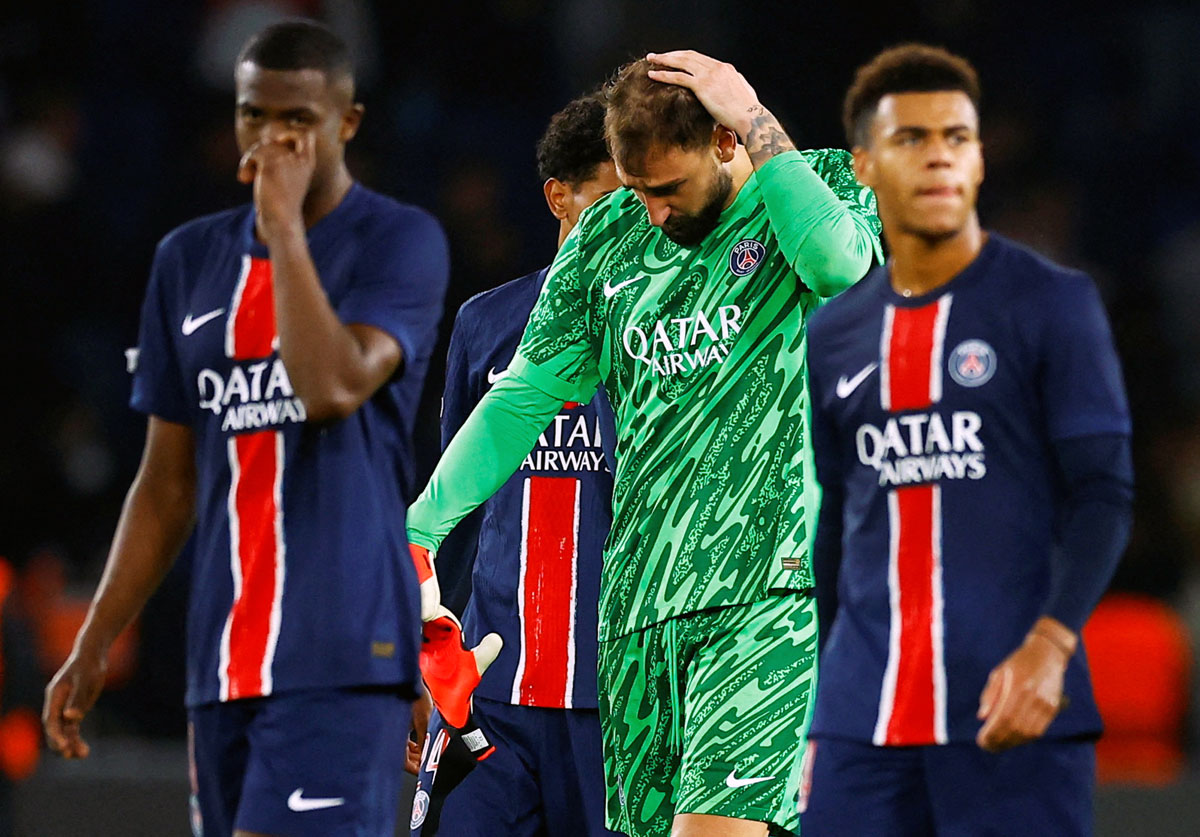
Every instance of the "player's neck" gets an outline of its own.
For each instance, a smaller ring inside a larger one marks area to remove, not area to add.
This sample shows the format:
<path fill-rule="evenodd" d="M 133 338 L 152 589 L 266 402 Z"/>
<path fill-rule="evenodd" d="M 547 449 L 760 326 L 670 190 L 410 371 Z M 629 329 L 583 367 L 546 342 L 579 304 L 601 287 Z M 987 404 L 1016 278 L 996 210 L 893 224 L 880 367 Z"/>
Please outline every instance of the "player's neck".
<path fill-rule="evenodd" d="M 733 204 L 741 190 L 755 169 L 743 145 L 738 145 L 735 151 L 733 160 L 729 163 L 732 180 L 732 187 L 722 210 Z"/>
<path fill-rule="evenodd" d="M 310 229 L 339 205 L 345 197 L 353 184 L 353 180 L 346 166 L 342 163 L 327 184 L 323 184 L 309 193 L 306 197 L 302 209 L 305 228 Z"/>
<path fill-rule="evenodd" d="M 892 253 L 889 274 L 892 289 L 903 296 L 922 296 L 943 286 L 964 270 L 977 256 L 986 240 L 986 234 L 980 227 L 977 215 L 973 213 L 967 224 L 959 232 L 947 238 L 934 239 L 906 232 L 887 240 Z"/>

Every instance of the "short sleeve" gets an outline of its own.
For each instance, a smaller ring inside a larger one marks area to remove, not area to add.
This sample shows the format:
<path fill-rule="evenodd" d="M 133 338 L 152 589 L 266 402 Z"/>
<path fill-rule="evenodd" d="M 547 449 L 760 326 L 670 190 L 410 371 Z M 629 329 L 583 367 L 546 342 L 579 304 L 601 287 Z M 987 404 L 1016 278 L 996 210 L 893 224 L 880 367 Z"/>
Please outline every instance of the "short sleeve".
<path fill-rule="evenodd" d="M 173 316 L 171 301 L 180 292 L 181 258 L 169 236 L 157 248 L 151 270 L 150 278 L 142 308 L 136 359 L 134 367 L 130 404 L 133 409 L 177 423 L 191 424 L 193 412 L 187 398 L 182 369 L 172 335 L 181 324 L 181 318 Z"/>
<path fill-rule="evenodd" d="M 427 358 L 432 351 L 448 282 L 449 260 L 446 238 L 438 222 L 430 215 L 414 208 L 406 208 L 398 211 L 362 242 L 352 284 L 337 305 L 337 314 L 344 324 L 370 324 L 395 338 L 402 349 L 406 365 L 409 359 Z"/>
<path fill-rule="evenodd" d="M 564 401 L 588 402 L 600 382 L 589 314 L 590 303 L 584 279 L 579 235 L 581 227 L 577 226 L 564 243 L 551 267 L 545 284 L 532 312 L 516 354 L 509 367 L 510 372 L 549 395 Z"/>
<path fill-rule="evenodd" d="M 1099 294 L 1090 278 L 1082 274 L 1071 274 L 1051 282 L 1049 297 L 1041 299 L 1035 315 L 1043 318 L 1040 351 L 1041 357 L 1040 396 L 1044 405 L 1049 436 L 1054 441 L 1096 434 L 1129 434 L 1131 430 L 1130 414 L 1119 361 L 1106 314 Z"/>

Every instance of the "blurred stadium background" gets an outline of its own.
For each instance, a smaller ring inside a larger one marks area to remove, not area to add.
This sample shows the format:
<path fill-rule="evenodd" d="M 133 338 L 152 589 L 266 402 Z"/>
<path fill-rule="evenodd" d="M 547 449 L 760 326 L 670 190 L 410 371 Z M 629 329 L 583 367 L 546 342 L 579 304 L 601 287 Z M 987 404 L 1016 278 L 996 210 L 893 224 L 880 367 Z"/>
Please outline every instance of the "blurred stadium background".
<path fill-rule="evenodd" d="M 354 175 L 376 189 L 434 210 L 451 236 L 454 263 L 444 331 L 465 298 L 549 262 L 556 236 L 535 176 L 533 146 L 551 113 L 622 63 L 651 49 L 696 48 L 736 64 L 803 147 L 841 145 L 840 100 L 855 67 L 883 46 L 915 38 L 945 45 L 973 59 L 983 76 L 987 174 L 981 209 L 984 223 L 1096 277 L 1113 319 L 1134 411 L 1138 491 L 1134 537 L 1110 593 L 1087 633 L 1109 733 L 1101 744 L 1100 834 L 1200 834 L 1199 709 L 1191 670 L 1200 630 L 1200 118 L 1199 5 L 1184 2 L 1094 3 L 973 0 L 897 0 L 887 3 L 755 2 L 751 0 L 393 0 L 13 0 L 0 11 L 0 393 L 0 552 L 13 570 L 3 612 L 6 643 L 0 735 L 0 812 L 22 835 L 187 833 L 187 785 L 182 696 L 186 553 L 111 661 L 110 686 L 86 727 L 95 753 L 85 764 L 35 758 L 19 706 L 40 706 L 40 689 L 65 655 L 102 567 L 112 529 L 140 452 L 144 422 L 128 409 L 124 349 L 135 342 L 138 311 L 155 242 L 178 223 L 249 199 L 234 178 L 237 155 L 232 132 L 232 60 L 245 37 L 286 14 L 320 17 L 348 39 L 357 55 L 367 122 L 349 152 Z M 418 448 L 433 458 L 441 368 L 433 368 Z"/>

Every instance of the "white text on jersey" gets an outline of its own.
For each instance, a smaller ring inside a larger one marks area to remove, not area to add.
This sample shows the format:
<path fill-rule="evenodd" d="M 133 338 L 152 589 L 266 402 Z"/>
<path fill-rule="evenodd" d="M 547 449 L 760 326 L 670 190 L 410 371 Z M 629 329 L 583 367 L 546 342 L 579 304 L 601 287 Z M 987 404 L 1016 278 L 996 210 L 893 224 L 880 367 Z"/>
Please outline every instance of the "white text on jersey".
<path fill-rule="evenodd" d="M 222 431 L 237 431 L 273 426 L 289 422 L 304 422 L 306 415 L 302 402 L 295 395 L 281 359 L 277 358 L 272 361 L 263 360 L 252 363 L 234 365 L 226 377 L 211 369 L 201 369 L 197 379 L 199 405 L 202 410 L 211 410 L 216 416 L 224 413 Z M 264 376 L 269 366 L 270 372 Z"/>
<path fill-rule="evenodd" d="M 956 410 L 950 417 L 949 431 L 940 413 L 914 414 L 889 418 L 882 429 L 866 422 L 858 428 L 855 438 L 857 453 L 860 463 L 879 471 L 879 485 L 903 485 L 947 479 L 981 479 L 986 475 L 985 448 L 979 437 L 983 421 L 976 412 Z"/>
<path fill-rule="evenodd" d="M 627 326 L 622 337 L 623 346 L 630 357 L 652 367 L 657 374 L 662 376 L 688 373 L 722 361 L 731 353 L 728 344 L 729 337 L 740 332 L 741 309 L 736 305 L 726 305 L 719 308 L 715 324 L 702 311 L 693 316 L 659 320 L 647 330 L 635 324 Z"/>

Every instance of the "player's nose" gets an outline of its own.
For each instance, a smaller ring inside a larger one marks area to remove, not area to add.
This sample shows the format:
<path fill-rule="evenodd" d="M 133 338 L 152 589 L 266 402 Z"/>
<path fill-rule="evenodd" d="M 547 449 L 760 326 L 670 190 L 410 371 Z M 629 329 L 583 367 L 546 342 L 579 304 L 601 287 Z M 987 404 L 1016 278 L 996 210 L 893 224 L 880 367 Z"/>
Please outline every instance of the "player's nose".
<path fill-rule="evenodd" d="M 294 150 L 300 138 L 299 133 L 282 122 L 268 122 L 262 128 L 259 138 L 263 144 L 282 144 Z"/>
<path fill-rule="evenodd" d="M 669 205 L 665 201 L 650 199 L 646 199 L 646 207 L 650 222 L 654 226 L 661 227 L 669 217 L 671 210 Z"/>
<path fill-rule="evenodd" d="M 942 139 L 935 139 L 926 146 L 926 166 L 936 168 L 951 166 L 953 163 L 953 151 L 949 143 Z"/>

